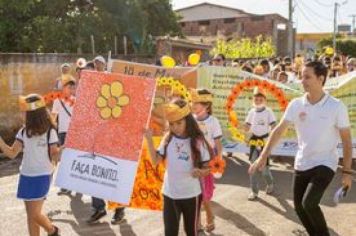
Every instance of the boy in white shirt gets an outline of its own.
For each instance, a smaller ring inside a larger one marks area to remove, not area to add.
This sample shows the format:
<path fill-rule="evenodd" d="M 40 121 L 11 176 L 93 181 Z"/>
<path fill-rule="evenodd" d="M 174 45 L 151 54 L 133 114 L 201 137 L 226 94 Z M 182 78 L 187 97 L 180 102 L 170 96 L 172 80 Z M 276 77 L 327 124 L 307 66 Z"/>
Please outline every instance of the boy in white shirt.
<path fill-rule="evenodd" d="M 54 85 L 54 90 L 62 90 L 63 86 L 62 81 L 62 77 L 65 76 L 70 75 L 71 71 L 71 65 L 69 63 L 65 63 L 61 65 L 61 76 L 59 76 L 56 80 L 55 87 Z"/>
<path fill-rule="evenodd" d="M 73 107 L 73 103 L 75 99 L 76 80 L 70 75 L 65 75 L 67 76 L 62 76 L 61 84 L 62 84 L 62 98 L 58 98 L 54 101 L 52 111 L 53 120 L 57 120 L 57 126 L 59 142 L 62 147 L 65 142 L 66 135 L 68 131 L 72 113 Z M 65 194 L 70 194 L 70 190 L 62 189 L 58 193 L 58 195 Z"/>
<path fill-rule="evenodd" d="M 276 119 L 273 112 L 270 108 L 266 106 L 266 96 L 263 90 L 256 87 L 253 93 L 253 108 L 249 111 L 245 121 L 245 131 L 252 133 L 252 135 L 249 141 L 250 149 L 249 159 L 252 165 L 258 158 L 260 153 L 264 147 L 264 143 L 269 134 L 270 130 L 273 129 L 276 123 Z M 260 171 L 250 175 L 250 184 L 252 191 L 247 199 L 252 201 L 257 199 L 259 190 L 258 182 Z M 261 173 L 267 183 L 266 193 L 270 195 L 273 191 L 273 178 L 270 170 L 268 164 Z"/>

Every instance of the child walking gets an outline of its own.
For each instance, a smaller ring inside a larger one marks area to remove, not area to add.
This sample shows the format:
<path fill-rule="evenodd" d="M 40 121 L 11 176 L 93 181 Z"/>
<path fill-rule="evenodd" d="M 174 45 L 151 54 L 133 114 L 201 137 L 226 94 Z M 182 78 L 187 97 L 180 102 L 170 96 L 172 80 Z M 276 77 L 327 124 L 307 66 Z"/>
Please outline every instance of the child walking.
<path fill-rule="evenodd" d="M 75 99 L 76 80 L 70 75 L 63 75 L 61 79 L 62 91 L 62 96 L 68 99 L 59 98 L 55 99 L 53 104 L 52 113 L 54 120 L 57 120 L 57 124 L 59 141 L 60 146 L 64 145 L 66 137 L 69 127 L 71 119 L 73 108 L 73 102 Z M 66 189 L 61 188 L 57 195 L 69 194 L 72 192 Z"/>
<path fill-rule="evenodd" d="M 253 108 L 249 111 L 245 121 L 245 131 L 252 133 L 252 135 L 249 141 L 250 149 L 249 160 L 251 164 L 255 162 L 258 158 L 265 144 L 265 141 L 269 135 L 270 131 L 275 127 L 276 123 L 276 119 L 273 112 L 270 108 L 266 106 L 266 96 L 263 90 L 256 87 L 253 92 Z M 266 193 L 268 194 L 272 194 L 274 188 L 274 184 L 272 175 L 268 165 L 261 171 L 256 172 L 250 176 L 250 185 L 252 191 L 248 197 L 248 200 L 253 201 L 257 199 L 259 190 L 258 184 L 261 173 L 267 184 Z"/>
<path fill-rule="evenodd" d="M 205 89 L 199 90 L 193 90 L 191 91 L 193 107 L 192 108 L 195 118 L 200 128 L 203 133 L 205 138 L 214 152 L 214 155 L 221 158 L 222 156 L 222 142 L 221 144 L 222 132 L 221 127 L 218 119 L 212 116 L 212 105 L 213 95 L 209 91 Z M 209 232 L 213 231 L 215 228 L 214 216 L 210 202 L 213 196 L 214 186 L 214 179 L 212 173 L 203 178 L 203 206 L 206 212 L 206 225 L 203 229 Z"/>
<path fill-rule="evenodd" d="M 166 236 L 177 236 L 179 232 L 179 224 L 181 216 L 183 214 L 184 229 L 187 236 L 198 236 L 198 224 L 202 195 L 200 179 L 210 173 L 208 162 L 209 163 L 211 156 L 207 142 L 192 114 L 189 104 L 183 100 L 176 100 L 174 103 L 166 104 L 164 109 L 165 113 L 165 117 L 169 123 L 169 132 L 162 140 L 157 152 L 155 151 L 152 138 L 152 132 L 148 129 L 145 134 L 152 162 L 155 165 L 161 161 L 166 161 L 166 170 L 163 183 L 162 191 L 164 199 L 163 212 L 164 227 Z"/>
<path fill-rule="evenodd" d="M 49 190 L 53 172 L 59 156 L 58 139 L 57 133 L 55 129 L 50 115 L 45 105 L 44 99 L 40 96 L 36 94 L 32 94 L 25 97 L 20 97 L 20 109 L 25 112 L 25 123 L 24 127 L 20 129 L 12 146 L 7 146 L 0 136 L 0 148 L 6 156 L 12 159 L 16 157 L 22 150 L 23 157 L 20 169 L 20 174 L 17 194 L 17 198 L 24 200 L 27 216 L 28 231 L 30 236 L 40 236 L 40 226 L 51 236 L 55 236 L 59 235 L 59 229 L 53 225 L 46 215 L 42 214 L 42 207 Z"/>

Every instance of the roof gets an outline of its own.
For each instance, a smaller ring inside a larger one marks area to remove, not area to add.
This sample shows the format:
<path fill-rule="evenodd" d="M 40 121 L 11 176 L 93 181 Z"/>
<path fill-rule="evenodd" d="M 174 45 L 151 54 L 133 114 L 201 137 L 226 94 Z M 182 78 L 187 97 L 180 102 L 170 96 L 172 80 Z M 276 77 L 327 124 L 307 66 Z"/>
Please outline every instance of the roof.
<path fill-rule="evenodd" d="M 180 13 L 183 11 L 195 8 L 202 6 L 208 6 L 225 9 L 231 11 L 235 11 L 237 14 L 235 16 L 231 17 L 232 16 L 220 17 L 219 17 L 215 19 L 234 18 L 246 18 L 256 16 L 263 16 L 268 17 L 272 16 L 277 17 L 284 21 L 288 21 L 288 19 L 284 17 L 277 13 L 263 14 L 255 14 L 246 12 L 240 9 L 235 8 L 227 6 L 215 4 L 207 2 L 202 2 L 204 3 L 201 3 L 185 7 L 178 9 L 174 10 L 178 13 Z M 204 19 L 194 20 L 187 20 L 183 18 L 178 22 L 186 22 L 203 20 Z M 211 20 L 216 18 L 207 18 L 207 20 Z"/>
<path fill-rule="evenodd" d="M 177 12 L 184 10 L 191 9 L 189 8 L 194 8 L 199 6 L 208 5 L 216 7 L 223 8 L 231 10 L 238 11 L 240 13 L 250 14 L 240 9 L 235 8 L 222 5 L 215 4 L 207 2 L 202 2 L 204 3 L 201 3 L 185 7 L 174 10 Z"/>

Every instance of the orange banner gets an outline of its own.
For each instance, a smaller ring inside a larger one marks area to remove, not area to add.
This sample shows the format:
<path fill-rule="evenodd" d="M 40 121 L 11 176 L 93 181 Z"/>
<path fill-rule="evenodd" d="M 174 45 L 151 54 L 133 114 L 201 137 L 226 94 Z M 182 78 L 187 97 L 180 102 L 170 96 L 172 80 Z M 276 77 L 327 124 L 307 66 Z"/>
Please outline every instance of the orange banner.
<path fill-rule="evenodd" d="M 163 200 L 161 190 L 165 168 L 163 163 L 158 164 L 156 167 L 152 165 L 151 161 L 147 147 L 146 142 L 144 142 L 142 153 L 140 161 L 138 168 L 133 191 L 130 203 L 128 207 L 143 209 L 154 210 L 162 210 L 163 205 Z M 123 205 L 108 201 L 108 209 L 114 209 Z M 156 149 L 158 147 L 161 139 L 161 137 L 154 137 L 153 140 Z"/>

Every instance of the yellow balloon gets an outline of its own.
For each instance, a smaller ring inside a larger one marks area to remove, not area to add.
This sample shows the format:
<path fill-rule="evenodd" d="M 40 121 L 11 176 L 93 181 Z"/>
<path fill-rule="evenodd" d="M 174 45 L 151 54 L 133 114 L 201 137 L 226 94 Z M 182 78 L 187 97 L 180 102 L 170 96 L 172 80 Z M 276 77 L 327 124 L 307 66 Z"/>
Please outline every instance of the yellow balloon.
<path fill-rule="evenodd" d="M 167 68 L 171 68 L 175 67 L 176 64 L 174 59 L 172 57 L 168 56 L 162 56 L 161 58 L 161 62 L 162 66 Z"/>
<path fill-rule="evenodd" d="M 194 54 L 190 54 L 188 58 L 188 61 L 190 65 L 197 65 L 199 63 L 200 59 L 200 55 L 196 53 L 192 53 Z"/>
<path fill-rule="evenodd" d="M 329 55 L 333 55 L 334 53 L 334 51 L 332 47 L 328 47 L 327 49 L 326 47 L 325 53 Z"/>

